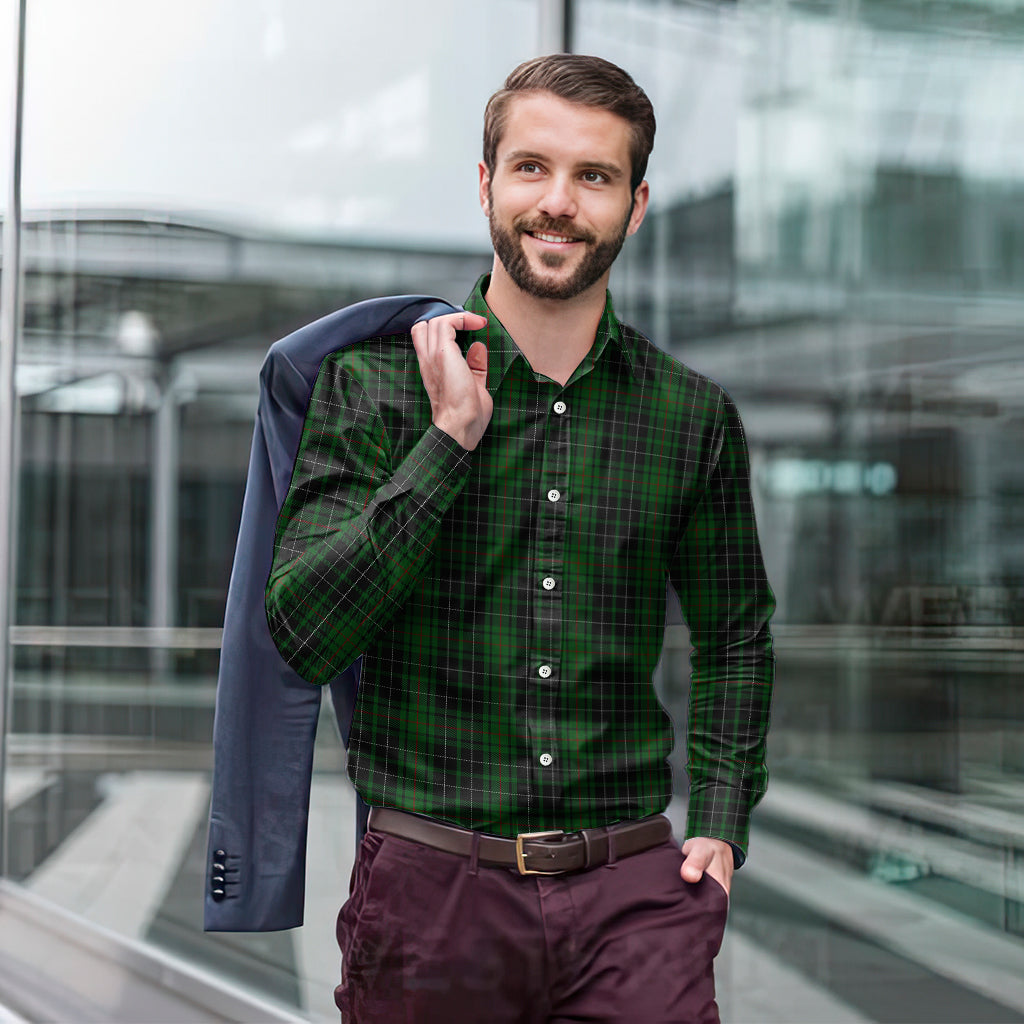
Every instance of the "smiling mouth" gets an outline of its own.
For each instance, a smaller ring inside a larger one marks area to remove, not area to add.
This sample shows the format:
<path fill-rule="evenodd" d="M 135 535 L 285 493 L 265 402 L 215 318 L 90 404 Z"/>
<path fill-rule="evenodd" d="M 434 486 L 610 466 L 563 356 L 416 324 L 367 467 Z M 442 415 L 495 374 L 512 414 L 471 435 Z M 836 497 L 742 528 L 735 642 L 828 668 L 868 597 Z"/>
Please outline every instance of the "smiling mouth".
<path fill-rule="evenodd" d="M 556 234 L 541 232 L 527 231 L 533 237 L 546 242 L 555 243 L 573 243 L 579 241 L 579 239 L 567 236 Z"/>

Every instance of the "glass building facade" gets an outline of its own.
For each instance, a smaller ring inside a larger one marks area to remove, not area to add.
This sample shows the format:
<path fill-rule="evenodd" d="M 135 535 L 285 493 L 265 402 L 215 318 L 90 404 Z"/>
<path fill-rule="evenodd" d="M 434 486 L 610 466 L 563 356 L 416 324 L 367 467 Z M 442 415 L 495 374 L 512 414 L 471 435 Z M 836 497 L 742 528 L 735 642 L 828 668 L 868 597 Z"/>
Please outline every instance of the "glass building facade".
<path fill-rule="evenodd" d="M 777 687 L 769 745 L 770 790 L 755 814 L 749 860 L 738 874 L 717 978 L 723 1019 L 731 1022 L 1024 1021 L 1024 294 L 1024 45 L 1024 3 L 1017 0 L 610 0 L 331 4 L 318 0 L 183 0 L 127 5 L 110 0 L 27 0 L 20 218 L 11 218 L 12 124 L 0 121 L 0 215 L 20 239 L 12 606 L 4 794 L 7 889 L 151 954 L 192 966 L 281 1014 L 330 1021 L 339 966 L 333 930 L 354 855 L 354 806 L 341 745 L 326 712 L 318 737 L 310 817 L 305 927 L 251 936 L 201 932 L 214 696 L 223 610 L 245 480 L 260 364 L 270 342 L 327 312 L 367 296 L 422 291 L 461 301 L 490 262 L 489 237 L 475 195 L 483 104 L 519 60 L 564 46 L 617 61 L 650 93 L 658 116 L 648 219 L 615 265 L 611 286 L 619 316 L 731 392 L 745 418 L 762 546 L 776 595 Z M 685 724 L 689 668 L 685 626 L 670 624 L 656 684 L 677 726 Z M 680 727 L 672 820 L 685 821 L 685 743 Z M 13 55 L 18 3 L 0 3 L 0 46 Z M 0 60 L 0 116 L 7 117 L 16 83 L 10 61 Z M 79 995 L 111 1014 L 105 994 Z"/>

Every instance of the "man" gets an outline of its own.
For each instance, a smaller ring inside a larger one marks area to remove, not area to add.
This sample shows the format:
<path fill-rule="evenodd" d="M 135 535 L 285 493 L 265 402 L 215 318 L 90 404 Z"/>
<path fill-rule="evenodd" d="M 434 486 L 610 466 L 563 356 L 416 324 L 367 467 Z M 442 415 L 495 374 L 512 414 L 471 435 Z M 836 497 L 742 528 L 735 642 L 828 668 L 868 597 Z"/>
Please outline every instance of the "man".
<path fill-rule="evenodd" d="M 744 437 L 734 405 L 720 387 L 664 354 L 615 317 L 605 286 L 624 238 L 639 229 L 648 206 L 647 159 L 653 145 L 654 115 L 647 97 L 624 71 L 599 58 L 557 54 L 521 64 L 487 105 L 479 190 L 494 246 L 494 263 L 460 312 L 417 323 L 410 334 L 361 342 L 326 360 L 316 383 L 287 500 L 281 511 L 266 603 L 271 632 L 285 659 L 310 682 L 327 682 L 362 652 L 365 664 L 350 737 L 349 775 L 372 812 L 338 924 L 344 976 L 335 996 L 346 1022 L 716 1021 L 712 963 L 721 942 L 733 869 L 744 857 L 750 812 L 767 785 L 764 754 L 773 672 L 769 619 L 774 606 L 757 542 Z M 667 581 L 679 594 L 694 646 L 688 749 L 690 796 L 687 839 L 679 849 L 662 814 L 671 797 L 672 725 L 650 683 L 663 641 Z"/>

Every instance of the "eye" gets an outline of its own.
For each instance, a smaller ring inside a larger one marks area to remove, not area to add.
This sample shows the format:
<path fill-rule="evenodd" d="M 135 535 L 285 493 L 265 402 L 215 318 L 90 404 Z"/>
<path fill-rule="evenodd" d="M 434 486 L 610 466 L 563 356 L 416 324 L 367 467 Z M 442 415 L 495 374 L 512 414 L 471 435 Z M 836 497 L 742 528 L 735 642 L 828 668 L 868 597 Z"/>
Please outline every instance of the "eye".
<path fill-rule="evenodd" d="M 588 183 L 599 184 L 607 181 L 608 180 L 607 176 L 602 173 L 595 170 L 588 170 L 588 171 L 583 172 L 582 178 Z"/>
<path fill-rule="evenodd" d="M 531 161 L 527 161 L 520 164 L 517 168 L 517 170 L 527 174 L 539 173 L 540 169 L 539 165 Z"/>

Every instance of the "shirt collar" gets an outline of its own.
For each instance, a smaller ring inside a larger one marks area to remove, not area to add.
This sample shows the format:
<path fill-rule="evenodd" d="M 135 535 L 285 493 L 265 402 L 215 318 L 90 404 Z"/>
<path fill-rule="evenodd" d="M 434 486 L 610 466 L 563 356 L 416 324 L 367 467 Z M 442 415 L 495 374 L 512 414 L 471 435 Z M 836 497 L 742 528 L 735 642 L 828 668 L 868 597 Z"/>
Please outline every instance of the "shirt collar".
<path fill-rule="evenodd" d="M 492 393 L 497 390 L 507 371 L 517 357 L 526 361 L 515 342 L 487 305 L 484 295 L 490 282 L 490 274 L 484 274 L 479 278 L 463 306 L 466 310 L 486 316 L 489 323 L 478 332 L 466 332 L 466 349 L 474 340 L 483 340 L 488 349 L 488 390 Z M 634 378 L 638 378 L 636 345 L 629 333 L 623 331 L 614 311 L 610 292 L 606 292 L 606 305 L 598 327 L 594 344 L 581 363 L 580 370 L 589 369 L 600 358 L 610 341 L 614 342 L 622 353 Z"/>

